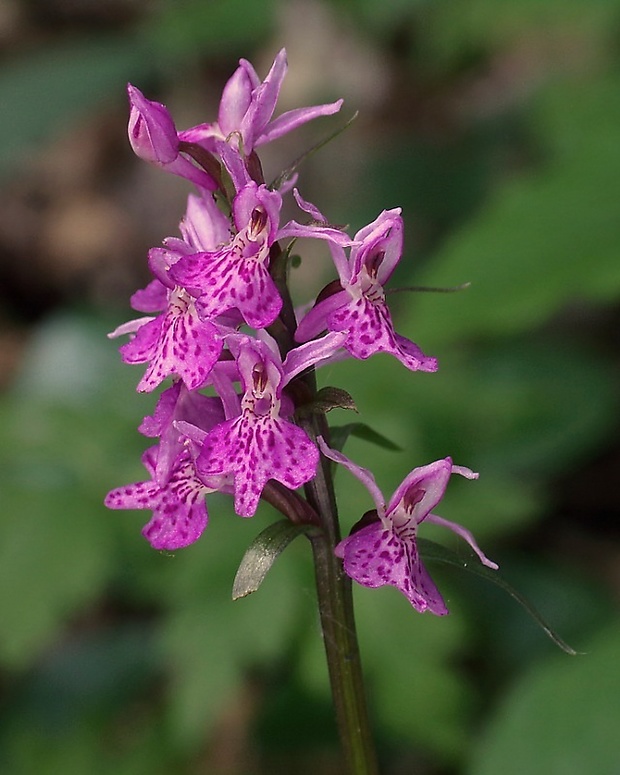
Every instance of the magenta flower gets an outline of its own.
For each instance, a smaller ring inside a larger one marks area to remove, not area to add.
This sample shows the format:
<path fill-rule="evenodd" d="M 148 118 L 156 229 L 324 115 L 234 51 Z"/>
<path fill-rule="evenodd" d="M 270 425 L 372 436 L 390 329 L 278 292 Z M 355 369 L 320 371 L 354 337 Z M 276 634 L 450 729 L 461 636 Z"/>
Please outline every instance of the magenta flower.
<path fill-rule="evenodd" d="M 276 353 L 263 341 L 242 337 L 236 344 L 231 341 L 244 391 L 240 403 L 240 414 L 223 422 L 208 433 L 197 461 L 197 471 L 204 477 L 232 474 L 234 479 L 236 513 L 247 518 L 255 513 L 263 489 L 269 478 L 295 490 L 315 475 L 319 456 L 316 447 L 304 431 L 286 419 L 291 410 L 290 402 L 284 400 L 282 389 L 291 379 L 305 369 L 330 356 L 343 339 L 338 335 L 331 335 L 321 340 L 293 350 L 283 364 Z"/>
<path fill-rule="evenodd" d="M 143 464 L 151 476 L 150 480 L 139 482 L 114 489 L 105 497 L 105 505 L 112 509 L 150 509 L 153 513 L 152 518 L 141 531 L 155 549 L 173 550 L 187 546 L 197 540 L 203 532 L 208 522 L 205 494 L 226 488 L 226 481 L 224 477 L 209 479 L 207 483 L 197 476 L 189 446 L 185 446 L 175 460 L 170 477 L 165 485 L 160 485 L 156 480 L 158 447 L 152 447 L 145 452 L 142 458 Z"/>
<path fill-rule="evenodd" d="M 371 472 L 355 464 L 340 453 L 327 447 L 322 438 L 317 441 L 322 453 L 330 459 L 343 465 L 365 485 L 375 502 L 378 520 L 361 528 L 340 542 L 335 549 L 336 555 L 343 559 L 345 573 L 363 586 L 374 588 L 388 584 L 397 587 L 419 612 L 429 611 L 437 615 L 446 615 L 448 611 L 442 597 L 420 559 L 416 542 L 418 525 L 425 521 L 445 526 L 467 541 L 484 565 L 494 569 L 499 567 L 484 555 L 470 532 L 461 526 L 431 513 L 443 496 L 451 474 L 456 473 L 469 479 L 478 478 L 477 474 L 467 468 L 453 465 L 449 457 L 411 471 L 394 493 L 387 506 Z"/>
<path fill-rule="evenodd" d="M 237 232 L 232 240 L 214 250 L 198 252 L 181 257 L 170 269 L 170 278 L 198 299 L 197 308 L 201 317 L 208 320 L 231 309 L 238 309 L 247 323 L 254 328 L 263 328 L 272 323 L 280 312 L 282 301 L 268 270 L 269 260 L 269 250 L 276 238 L 282 201 L 279 193 L 250 181 L 236 196 L 233 206 L 233 214 Z"/>
<path fill-rule="evenodd" d="M 181 377 L 190 391 L 205 384 L 213 366 L 218 359 L 222 349 L 222 337 L 220 324 L 200 316 L 197 310 L 195 298 L 182 287 L 175 284 L 171 276 L 171 268 L 185 255 L 212 249 L 223 241 L 229 239 L 229 221 L 218 208 L 210 195 L 199 196 L 189 195 L 186 216 L 179 225 L 183 238 L 167 238 L 164 242 L 166 248 L 153 248 L 149 253 L 149 266 L 155 277 L 146 287 L 133 294 L 131 301 L 134 309 L 149 313 L 162 311 L 160 315 L 131 321 L 117 328 L 110 336 L 115 337 L 124 334 L 135 334 L 134 338 L 119 349 L 125 363 L 149 363 L 147 369 L 138 386 L 137 390 L 149 392 L 156 388 L 167 376 L 174 375 Z"/>
<path fill-rule="evenodd" d="M 173 119 L 165 106 L 160 103 L 148 100 L 139 89 L 128 83 L 127 89 L 130 105 L 130 115 L 128 127 L 128 134 L 131 146 L 138 157 L 167 171 L 185 178 L 197 185 L 210 190 L 216 190 L 217 182 L 205 171 L 196 166 L 180 153 L 179 137 Z"/>
<path fill-rule="evenodd" d="M 131 364 L 149 363 L 147 368 L 137 387 L 139 392 L 151 392 L 167 377 L 173 375 L 179 376 L 191 391 L 205 384 L 213 367 L 220 355 L 222 348 L 222 338 L 220 330 L 216 325 L 199 317 L 195 305 L 195 300 L 181 287 L 173 287 L 167 294 L 167 309 L 155 318 L 143 318 L 121 326 L 108 336 L 112 337 L 135 332 L 134 338 L 119 348 L 124 362 Z"/>
<path fill-rule="evenodd" d="M 342 105 L 342 99 L 333 103 L 288 111 L 271 121 L 287 69 L 286 51 L 282 49 L 277 55 L 265 80 L 261 82 L 253 66 L 245 59 L 240 60 L 239 66 L 227 83 L 223 91 L 216 122 L 199 125 L 180 134 L 183 141 L 199 143 L 209 150 L 218 153 L 222 143 L 231 143 L 247 157 L 255 148 L 272 141 L 315 118 L 336 113 Z"/>
<path fill-rule="evenodd" d="M 270 248 L 277 240 L 294 237 L 307 237 L 324 239 L 340 245 L 350 245 L 351 241 L 345 233 L 327 225 L 315 224 L 305 226 L 292 220 L 279 229 L 279 222 L 282 199 L 280 193 L 250 180 L 239 192 L 233 203 L 233 217 L 237 232 L 232 239 L 214 250 L 203 250 L 179 257 L 170 268 L 169 275 L 171 280 L 197 298 L 196 308 L 202 320 L 209 320 L 232 309 L 237 309 L 249 326 L 258 329 L 268 327 L 277 318 L 283 303 L 269 272 Z"/>
<path fill-rule="evenodd" d="M 425 355 L 416 344 L 395 332 L 383 287 L 390 277 L 402 255 L 403 226 L 399 208 L 381 212 L 376 220 L 359 231 L 355 236 L 348 260 L 341 244 L 329 243 L 339 276 L 341 289 L 321 300 L 312 308 L 299 324 L 295 338 L 301 342 L 308 341 L 324 330 L 347 332 L 344 346 L 354 358 L 365 359 L 378 352 L 391 353 L 410 369 L 430 372 L 438 370 L 436 359 Z"/>

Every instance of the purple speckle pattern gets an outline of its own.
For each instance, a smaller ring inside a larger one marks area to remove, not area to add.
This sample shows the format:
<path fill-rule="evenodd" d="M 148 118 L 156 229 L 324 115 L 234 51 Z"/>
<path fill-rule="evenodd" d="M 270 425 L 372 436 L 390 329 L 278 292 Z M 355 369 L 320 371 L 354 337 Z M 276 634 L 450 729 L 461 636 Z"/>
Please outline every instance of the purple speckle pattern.
<path fill-rule="evenodd" d="M 242 235 L 238 235 L 231 246 L 214 252 L 199 253 L 181 258 L 170 271 L 171 278 L 198 297 L 197 308 L 202 319 L 211 319 L 231 309 L 238 309 L 247 324 L 254 328 L 262 328 L 271 324 L 279 314 L 282 306 L 281 299 L 266 266 L 268 251 L 255 249 L 257 245 L 246 245 Z"/>
<path fill-rule="evenodd" d="M 386 585 L 394 586 L 404 594 L 416 610 L 420 612 L 428 611 L 440 616 L 449 613 L 440 593 L 420 560 L 415 540 L 415 530 L 400 532 L 392 526 L 386 527 L 382 522 L 376 522 L 354 533 L 339 543 L 336 549 L 336 554 L 343 559 L 344 570 L 351 578 L 363 586 L 374 588 Z"/>
<path fill-rule="evenodd" d="M 204 495 L 214 489 L 207 488 L 196 475 L 194 465 L 188 452 L 183 452 L 177 459 L 173 472 L 167 484 L 163 487 L 152 480 L 144 481 L 120 487 L 109 492 L 105 500 L 105 505 L 112 509 L 150 509 L 153 513 L 152 518 L 142 530 L 143 534 L 155 549 L 173 550 L 187 546 L 198 539 L 207 525 L 208 515 Z M 143 460 L 147 469 L 153 470 L 156 456 L 153 448 L 145 453 Z"/>
<path fill-rule="evenodd" d="M 345 331 L 348 335 L 343 346 L 356 358 L 364 360 L 378 352 L 387 352 L 399 359 L 409 369 L 430 372 L 437 371 L 437 362 L 435 358 L 427 357 L 415 343 L 395 333 L 389 309 L 382 298 L 371 300 L 362 294 L 330 314 L 327 320 L 329 331 Z"/>
<path fill-rule="evenodd" d="M 167 311 L 138 329 L 134 339 L 122 346 L 120 351 L 125 363 L 150 363 L 137 388 L 141 392 L 151 392 L 167 377 L 173 374 L 179 376 L 190 390 L 196 389 L 205 383 L 222 350 L 222 339 L 215 325 L 198 317 L 193 299 L 182 289 L 176 287 L 170 294 Z"/>
<path fill-rule="evenodd" d="M 302 429 L 280 418 L 269 415 L 257 416 L 247 409 L 238 417 L 217 426 L 208 434 L 197 462 L 198 471 L 205 476 L 221 475 L 230 473 L 234 475 L 235 510 L 240 516 L 249 517 L 255 513 L 263 489 L 268 479 L 275 479 L 291 489 L 295 489 L 311 479 L 315 475 L 318 462 L 318 450 Z"/>

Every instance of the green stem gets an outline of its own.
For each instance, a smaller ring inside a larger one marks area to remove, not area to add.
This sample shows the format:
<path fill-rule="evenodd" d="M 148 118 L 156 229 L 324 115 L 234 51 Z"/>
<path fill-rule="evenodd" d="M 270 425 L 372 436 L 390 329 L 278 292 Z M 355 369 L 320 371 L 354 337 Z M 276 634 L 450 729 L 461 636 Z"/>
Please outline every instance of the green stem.
<path fill-rule="evenodd" d="M 318 603 L 330 682 L 338 727 L 348 773 L 352 775 L 377 775 L 378 767 L 368 715 L 360 654 L 357 637 L 350 578 L 343 572 L 341 562 L 334 554 L 334 548 L 341 539 L 329 460 L 321 456 L 321 462 L 315 478 L 305 486 L 308 503 L 321 515 L 324 531 L 311 538 L 314 560 Z M 324 417 L 316 418 L 312 428 L 304 424 L 305 430 L 315 439 L 318 431 L 324 436 L 328 427 Z"/>
<path fill-rule="evenodd" d="M 320 517 L 321 529 L 310 537 L 314 559 L 318 603 L 331 688 L 337 723 L 348 775 L 379 775 L 373 739 L 371 734 L 354 615 L 351 581 L 343 572 L 341 562 L 334 554 L 335 547 L 340 540 L 340 531 L 330 461 L 321 455 L 316 477 L 305 485 L 306 502 Z M 279 318 L 268 330 L 278 343 L 282 358 L 295 346 L 293 335 L 296 323 L 287 283 L 287 258 L 275 244 L 272 248 L 270 271 L 283 300 L 283 307 Z M 312 400 L 316 393 L 316 381 L 314 369 L 310 369 L 288 386 L 290 395 L 298 406 Z M 298 422 L 314 442 L 319 434 L 329 441 L 329 429 L 324 414 L 310 413 L 299 417 Z"/>

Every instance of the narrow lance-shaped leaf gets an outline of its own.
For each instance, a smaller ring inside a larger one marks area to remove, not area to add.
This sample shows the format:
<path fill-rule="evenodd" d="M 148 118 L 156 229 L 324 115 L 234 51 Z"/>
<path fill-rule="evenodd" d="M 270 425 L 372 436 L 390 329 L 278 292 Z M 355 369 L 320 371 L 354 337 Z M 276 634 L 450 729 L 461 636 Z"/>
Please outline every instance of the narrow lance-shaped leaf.
<path fill-rule="evenodd" d="M 328 386 L 320 389 L 317 393 L 313 406 L 314 409 L 324 412 L 328 412 L 335 408 L 340 408 L 357 412 L 358 410 L 354 400 L 350 394 L 345 390 L 337 387 Z"/>
<path fill-rule="evenodd" d="M 297 525 L 287 520 L 282 520 L 270 525 L 255 538 L 246 551 L 237 571 L 233 585 L 232 598 L 236 600 L 257 591 L 277 558 L 291 542 L 295 538 L 302 534 L 309 534 L 317 529 L 307 525 Z"/>
<path fill-rule="evenodd" d="M 331 446 L 338 451 L 342 450 L 349 436 L 354 436 L 387 450 L 394 451 L 402 451 L 402 448 L 382 434 L 372 428 L 364 423 L 358 422 L 330 428 L 330 438 Z"/>
<path fill-rule="evenodd" d="M 421 556 L 427 561 L 436 561 L 456 567 L 479 576 L 490 581 L 501 588 L 517 601 L 555 644 L 567 654 L 574 656 L 579 653 L 566 643 L 547 623 L 542 616 L 530 602 L 499 575 L 498 570 L 492 570 L 476 562 L 470 563 L 448 548 L 427 539 L 417 539 L 418 546 Z"/>

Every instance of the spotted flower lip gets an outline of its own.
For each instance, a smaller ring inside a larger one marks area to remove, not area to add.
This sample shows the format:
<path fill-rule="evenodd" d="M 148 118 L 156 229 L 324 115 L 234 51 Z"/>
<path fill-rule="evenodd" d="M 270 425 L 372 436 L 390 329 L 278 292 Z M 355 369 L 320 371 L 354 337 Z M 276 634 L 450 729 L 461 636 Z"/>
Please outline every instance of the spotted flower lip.
<path fill-rule="evenodd" d="M 196 166 L 180 153 L 179 138 L 173 119 L 165 106 L 160 103 L 147 99 L 139 89 L 129 83 L 127 89 L 130 105 L 130 116 L 128 126 L 128 135 L 131 146 L 138 157 L 167 171 L 185 178 L 197 185 L 208 190 L 216 190 L 217 182 L 205 171 Z"/>
<path fill-rule="evenodd" d="M 204 320 L 210 320 L 232 309 L 237 309 L 247 324 L 256 329 L 265 328 L 275 321 L 282 307 L 282 300 L 269 271 L 271 247 L 277 240 L 296 237 L 311 237 L 346 245 L 352 243 L 347 235 L 331 226 L 320 224 L 304 225 L 291 221 L 279 228 L 282 199 L 280 192 L 270 190 L 264 185 L 249 180 L 237 194 L 233 203 L 233 217 L 235 233 L 214 249 L 204 249 L 178 256 L 168 271 L 169 283 L 181 286 L 197 299 L 196 306 L 199 316 Z M 199 223 L 195 216 L 192 223 Z"/>
<path fill-rule="evenodd" d="M 233 204 L 233 214 L 237 232 L 227 243 L 214 250 L 200 251 L 181 257 L 170 269 L 169 275 L 173 282 L 183 287 L 198 299 L 197 306 L 202 319 L 209 320 L 231 309 L 238 309 L 247 323 L 254 328 L 263 328 L 272 323 L 280 312 L 282 301 L 275 285 L 269 274 L 269 250 L 276 237 L 282 200 L 279 193 L 250 181 L 237 195 Z"/>
<path fill-rule="evenodd" d="M 387 505 L 371 472 L 357 465 L 340 453 L 329 448 L 320 437 L 317 445 L 326 457 L 344 466 L 365 485 L 375 503 L 378 519 L 350 535 L 336 546 L 335 554 L 343 560 L 345 573 L 363 586 L 374 588 L 385 585 L 392 585 L 399 589 L 419 612 L 429 611 L 437 615 L 446 615 L 448 611 L 441 595 L 421 561 L 416 542 L 418 525 L 425 520 L 449 528 L 468 543 L 485 566 L 495 569 L 499 567 L 484 555 L 470 532 L 457 524 L 431 513 L 443 496 L 451 474 L 456 473 L 472 480 L 479 476 L 468 468 L 454 465 L 449 457 L 412 470 L 398 487 Z"/>
<path fill-rule="evenodd" d="M 344 346 L 353 357 L 364 360 L 379 352 L 389 352 L 409 369 L 432 372 L 437 370 L 437 359 L 425 355 L 415 343 L 395 332 L 390 312 L 385 299 L 384 285 L 389 279 L 402 255 L 403 237 L 403 225 L 399 207 L 381 213 L 376 220 L 355 234 L 348 259 L 342 246 L 334 242 L 330 243 L 333 260 L 338 272 L 341 289 L 319 301 L 300 322 L 295 335 L 296 341 L 306 342 L 324 330 L 345 332 L 347 336 Z"/>
<path fill-rule="evenodd" d="M 283 363 L 277 354 L 265 342 L 242 336 L 231 342 L 243 388 L 239 414 L 218 425 L 207 434 L 196 464 L 199 475 L 205 477 L 229 474 L 234 477 L 235 499 L 235 512 L 241 516 L 250 517 L 255 513 L 263 489 L 268 480 L 273 479 L 291 489 L 296 489 L 308 481 L 315 475 L 319 457 L 317 448 L 304 431 L 287 419 L 286 403 L 282 394 L 283 387 L 295 376 L 305 369 L 327 358 L 340 344 L 342 337 L 330 335 L 323 340 L 295 349 Z"/>
<path fill-rule="evenodd" d="M 183 448 L 175 460 L 170 476 L 165 484 L 158 483 L 156 476 L 158 446 L 147 449 L 143 456 L 142 461 L 152 479 L 123 486 L 110 491 L 105 499 L 105 505 L 111 509 L 149 509 L 153 512 L 151 520 L 144 527 L 142 533 L 155 549 L 172 550 L 188 546 L 200 537 L 207 525 L 208 517 L 205 494 L 228 488 L 226 477 L 214 478 L 206 482 L 197 476 L 188 445 Z"/>
<path fill-rule="evenodd" d="M 181 288 L 175 288 L 168 293 L 167 309 L 156 317 L 133 322 L 140 324 L 135 330 L 135 337 L 119 348 L 124 362 L 130 364 L 148 363 L 147 368 L 137 387 L 138 392 L 151 392 L 167 377 L 173 375 L 179 376 L 191 391 L 205 384 L 213 367 L 220 355 L 223 345 L 221 330 L 213 322 L 201 320 L 196 312 L 194 299 Z M 129 324 L 116 330 L 111 336 L 130 332 Z"/>

